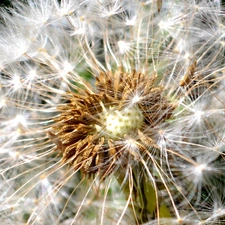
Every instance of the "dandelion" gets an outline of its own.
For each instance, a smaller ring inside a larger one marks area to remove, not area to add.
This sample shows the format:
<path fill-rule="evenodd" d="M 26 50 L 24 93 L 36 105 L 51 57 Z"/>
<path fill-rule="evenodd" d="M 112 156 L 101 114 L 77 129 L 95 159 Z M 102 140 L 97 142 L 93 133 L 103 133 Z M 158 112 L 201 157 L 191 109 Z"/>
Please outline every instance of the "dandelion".
<path fill-rule="evenodd" d="M 221 224 L 225 221 L 224 200 L 224 133 L 225 129 L 224 104 L 224 42 L 223 9 L 219 1 L 157 1 L 83 0 L 73 1 L 69 0 L 57 1 L 29 0 L 25 2 L 14 2 L 12 8 L 1 9 L 0 66 L 1 70 L 0 83 L 0 155 L 0 217 L 3 224 L 62 224 L 158 224 Z"/>
<path fill-rule="evenodd" d="M 117 165 L 125 165 L 131 156 L 138 158 L 140 154 L 136 149 L 146 151 L 150 145 L 154 146 L 154 141 L 144 131 L 152 129 L 157 125 L 160 124 L 170 117 L 173 106 L 168 103 L 162 96 L 162 88 L 153 85 L 156 77 L 149 78 L 146 74 L 141 74 L 134 71 L 130 74 L 121 71 L 114 73 L 100 73 L 95 86 L 97 94 L 91 88 L 85 89 L 85 93 L 82 94 L 82 88 L 78 94 L 73 93 L 70 97 L 66 94 L 65 98 L 68 98 L 68 102 L 57 110 L 62 111 L 55 120 L 56 125 L 51 128 L 53 132 L 49 133 L 51 138 L 55 141 L 58 149 L 62 152 L 64 160 L 72 163 L 75 168 L 80 167 L 86 174 L 99 172 L 103 178 L 109 174 Z M 137 102 L 137 93 L 141 95 Z M 127 149 L 127 143 L 132 143 Z"/>

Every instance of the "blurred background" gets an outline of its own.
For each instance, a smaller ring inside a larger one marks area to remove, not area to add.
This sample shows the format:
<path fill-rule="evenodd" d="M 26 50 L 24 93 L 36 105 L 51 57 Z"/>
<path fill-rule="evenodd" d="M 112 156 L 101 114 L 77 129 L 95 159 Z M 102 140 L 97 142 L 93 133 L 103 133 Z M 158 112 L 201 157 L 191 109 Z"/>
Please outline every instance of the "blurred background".
<path fill-rule="evenodd" d="M 0 5 L 1 7 L 5 5 L 6 6 L 10 6 L 10 2 L 11 4 L 12 0 L 1 0 L 0 3 Z"/>

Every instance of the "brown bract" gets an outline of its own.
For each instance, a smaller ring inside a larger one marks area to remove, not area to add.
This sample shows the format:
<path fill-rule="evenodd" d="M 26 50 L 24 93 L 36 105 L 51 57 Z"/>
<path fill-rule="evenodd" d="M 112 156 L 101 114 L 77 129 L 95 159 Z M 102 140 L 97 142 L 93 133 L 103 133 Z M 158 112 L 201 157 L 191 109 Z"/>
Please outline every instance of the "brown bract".
<path fill-rule="evenodd" d="M 174 107 L 163 95 L 164 89 L 157 84 L 157 78 L 156 74 L 146 74 L 135 71 L 129 72 L 124 72 L 120 70 L 115 72 L 101 72 L 96 79 L 96 86 L 90 89 L 80 88 L 77 93 L 71 93 L 71 97 L 66 104 L 58 107 L 60 114 L 56 120 L 49 135 L 50 139 L 55 143 L 63 158 L 63 162 L 72 165 L 75 170 L 80 169 L 87 175 L 98 173 L 103 179 L 116 169 L 125 167 L 129 164 L 138 160 L 148 151 L 152 148 L 158 148 L 154 139 L 155 127 L 162 123 L 171 116 Z"/>

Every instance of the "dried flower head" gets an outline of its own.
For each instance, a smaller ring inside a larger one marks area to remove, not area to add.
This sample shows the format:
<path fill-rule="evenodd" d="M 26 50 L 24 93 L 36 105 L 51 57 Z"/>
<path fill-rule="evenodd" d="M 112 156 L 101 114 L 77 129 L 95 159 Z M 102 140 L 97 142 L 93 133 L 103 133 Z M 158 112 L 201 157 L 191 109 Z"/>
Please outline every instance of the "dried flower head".
<path fill-rule="evenodd" d="M 224 30 L 224 10 L 218 0 L 157 0 L 28 0 L 26 1 L 12 1 L 13 8 L 0 10 L 1 21 L 0 54 L 0 224 L 50 225 L 123 224 L 176 225 L 223 224 L 225 216 L 225 165 L 224 161 L 225 147 L 225 107 Z"/>
<path fill-rule="evenodd" d="M 162 123 L 171 116 L 174 107 L 163 94 L 163 88 L 157 84 L 157 75 L 138 72 L 134 70 L 131 72 L 125 72 L 121 69 L 114 72 L 101 72 L 96 78 L 96 83 L 95 88 L 89 86 L 84 89 L 80 88 L 78 93 L 72 93 L 68 94 L 68 100 L 64 105 L 59 107 L 61 114 L 57 117 L 50 133 L 50 138 L 54 139 L 57 146 L 63 156 L 63 162 L 69 162 L 76 169 L 81 168 L 87 174 L 99 172 L 103 178 L 113 171 L 114 168 L 122 167 L 127 165 L 129 161 L 136 160 L 148 151 L 152 147 L 156 146 L 154 139 L 155 127 Z"/>

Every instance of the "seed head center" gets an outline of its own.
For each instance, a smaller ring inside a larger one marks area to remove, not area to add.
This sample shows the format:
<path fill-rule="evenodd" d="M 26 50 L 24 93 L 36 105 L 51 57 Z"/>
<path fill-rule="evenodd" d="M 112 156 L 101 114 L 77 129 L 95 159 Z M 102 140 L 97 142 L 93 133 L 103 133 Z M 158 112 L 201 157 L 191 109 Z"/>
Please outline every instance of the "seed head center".
<path fill-rule="evenodd" d="M 107 111 L 107 109 L 100 115 L 100 119 L 103 125 L 101 126 L 96 126 L 96 129 L 103 134 L 103 136 L 109 137 L 113 139 L 120 138 L 124 137 L 125 134 L 128 134 L 140 128 L 143 122 L 144 118 L 144 117 L 141 110 L 136 106 L 132 106 L 132 107 L 125 108 L 122 110 L 118 110 L 114 107 L 110 107 Z"/>

